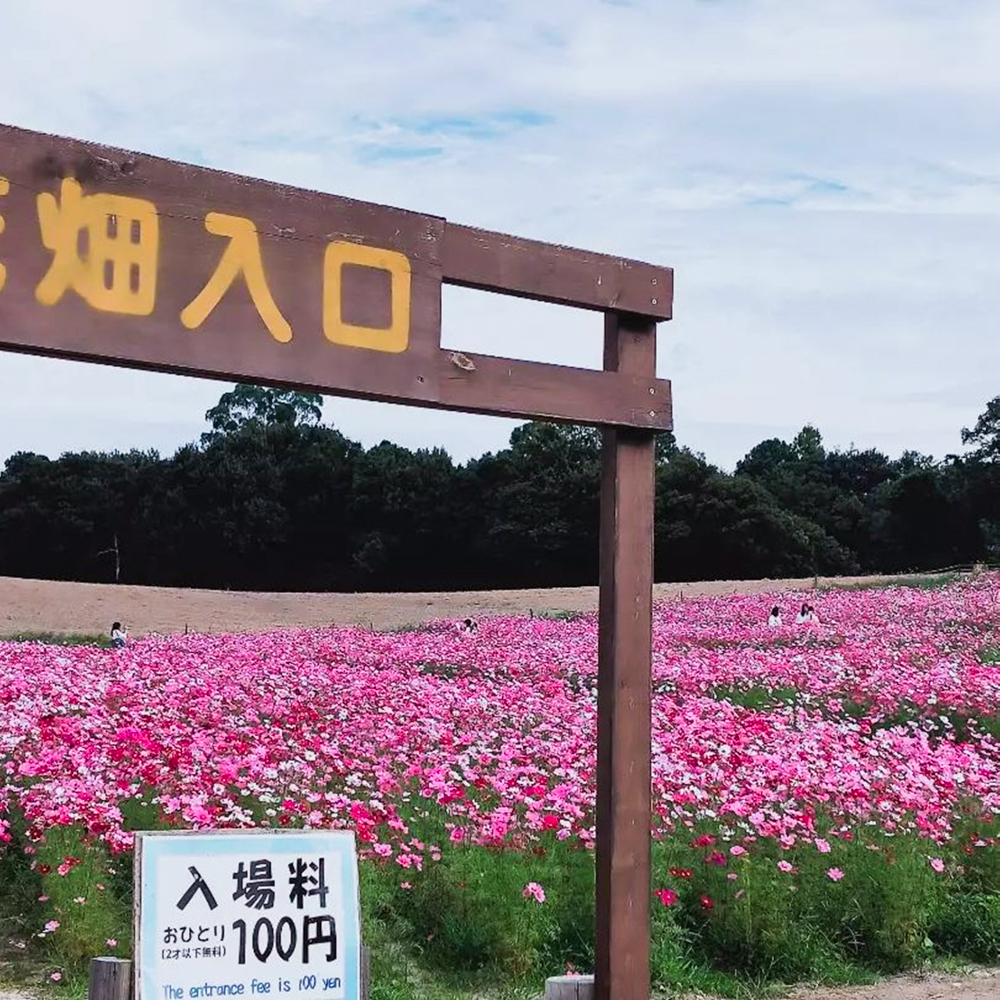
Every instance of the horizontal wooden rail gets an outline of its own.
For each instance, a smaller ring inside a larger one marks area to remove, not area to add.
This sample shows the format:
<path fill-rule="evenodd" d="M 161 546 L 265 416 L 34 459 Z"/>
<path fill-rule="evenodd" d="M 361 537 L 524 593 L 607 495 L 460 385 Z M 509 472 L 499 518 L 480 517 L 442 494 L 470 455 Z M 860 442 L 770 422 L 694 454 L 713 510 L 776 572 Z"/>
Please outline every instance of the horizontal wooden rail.
<path fill-rule="evenodd" d="M 672 315 L 673 269 L 552 244 L 544 243 L 449 223 L 445 224 L 441 252 L 442 276 L 445 283 L 593 310 L 628 312 L 667 321 Z"/>

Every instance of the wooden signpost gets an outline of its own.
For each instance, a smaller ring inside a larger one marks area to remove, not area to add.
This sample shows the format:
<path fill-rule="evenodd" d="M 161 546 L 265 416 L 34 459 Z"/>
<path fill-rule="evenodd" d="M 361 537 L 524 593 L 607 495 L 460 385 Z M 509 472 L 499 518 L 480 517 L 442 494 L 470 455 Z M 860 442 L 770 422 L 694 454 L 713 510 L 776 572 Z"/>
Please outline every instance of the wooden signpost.
<path fill-rule="evenodd" d="M 665 268 L 455 225 L 440 218 L 292 188 L 88 143 L 0 125 L 0 349 L 453 410 L 596 425 L 603 428 L 598 708 L 596 997 L 637 1000 L 649 994 L 650 802 L 650 683 L 654 438 L 672 427 L 670 382 L 655 378 L 655 324 L 672 316 L 673 273 Z M 441 284 L 457 285 L 602 312 L 605 320 L 603 372 L 441 349 Z"/>

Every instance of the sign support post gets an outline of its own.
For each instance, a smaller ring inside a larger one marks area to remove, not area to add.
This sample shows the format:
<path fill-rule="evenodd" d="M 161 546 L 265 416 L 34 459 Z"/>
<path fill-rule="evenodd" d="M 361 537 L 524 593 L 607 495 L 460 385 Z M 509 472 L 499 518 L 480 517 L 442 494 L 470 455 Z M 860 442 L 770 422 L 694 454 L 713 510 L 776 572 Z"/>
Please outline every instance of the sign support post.
<path fill-rule="evenodd" d="M 655 436 L 649 432 L 607 427 L 603 429 L 601 490 L 596 847 L 597 851 L 595 1000 L 633 1000 L 650 996 L 649 943 L 651 792 L 651 670 Z M 604 369 L 634 375 L 655 373 L 656 328 L 655 320 L 608 312 L 605 323 Z"/>

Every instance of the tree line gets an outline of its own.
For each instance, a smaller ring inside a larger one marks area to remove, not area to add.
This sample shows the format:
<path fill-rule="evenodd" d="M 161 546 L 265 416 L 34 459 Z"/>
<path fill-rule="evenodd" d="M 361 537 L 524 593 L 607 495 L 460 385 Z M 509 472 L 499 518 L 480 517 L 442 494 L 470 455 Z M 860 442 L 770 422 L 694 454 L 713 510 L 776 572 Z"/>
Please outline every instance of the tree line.
<path fill-rule="evenodd" d="M 0 576 L 251 590 L 434 590 L 591 584 L 597 581 L 600 433 L 593 429 L 530 422 L 515 429 L 506 449 L 457 465 L 442 448 L 410 450 L 388 442 L 366 449 L 321 421 L 321 397 L 239 384 L 205 414 L 211 429 L 167 459 L 151 452 L 65 454 L 54 460 L 30 452 L 10 456 L 0 477 Z M 808 425 L 792 441 L 766 440 L 752 449 L 729 475 L 666 434 L 657 439 L 655 569 L 657 580 L 727 579 L 924 570 L 1000 559 L 1000 396 L 961 440 L 972 450 L 938 461 L 911 451 L 894 460 L 874 449 L 826 450 L 819 431 Z"/>

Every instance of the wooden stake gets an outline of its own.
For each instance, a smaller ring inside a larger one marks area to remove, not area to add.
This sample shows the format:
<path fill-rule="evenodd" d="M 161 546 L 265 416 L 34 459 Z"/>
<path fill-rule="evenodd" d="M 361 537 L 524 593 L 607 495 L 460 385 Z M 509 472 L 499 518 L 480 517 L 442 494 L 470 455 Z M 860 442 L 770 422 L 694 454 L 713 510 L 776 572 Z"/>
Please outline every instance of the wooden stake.
<path fill-rule="evenodd" d="M 641 1000 L 650 996 L 649 943 L 651 784 L 651 645 L 655 440 L 651 433 L 605 428 L 603 432 L 601 509 L 596 848 L 597 877 L 595 999 L 604 1000 Z M 632 374 L 655 372 L 655 322 L 649 319 L 608 313 L 605 328 L 605 369 Z"/>
<path fill-rule="evenodd" d="M 564 975 L 546 979 L 544 1000 L 593 1000 L 594 994 L 594 977 L 590 975 Z"/>
<path fill-rule="evenodd" d="M 130 1000 L 132 984 L 131 961 L 110 957 L 98 957 L 91 960 L 88 1000 Z"/>

